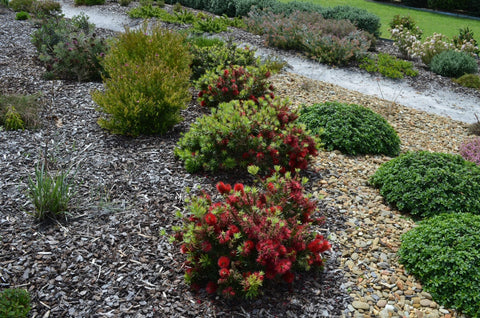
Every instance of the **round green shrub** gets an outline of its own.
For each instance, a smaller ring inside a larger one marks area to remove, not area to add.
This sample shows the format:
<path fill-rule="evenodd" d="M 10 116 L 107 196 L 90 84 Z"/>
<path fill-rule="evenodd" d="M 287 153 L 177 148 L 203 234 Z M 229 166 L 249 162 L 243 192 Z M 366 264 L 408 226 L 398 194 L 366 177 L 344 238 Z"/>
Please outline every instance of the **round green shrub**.
<path fill-rule="evenodd" d="M 419 225 L 402 236 L 402 242 L 399 252 L 400 261 L 410 273 L 414 275 L 422 282 L 423 286 L 433 297 L 436 302 L 448 308 L 454 308 L 472 317 L 480 317 L 480 216 L 466 213 L 457 215 L 449 214 L 444 214 L 422 221 Z"/>
<path fill-rule="evenodd" d="M 391 156 L 395 156 L 399 154 L 400 148 L 400 139 L 395 131 L 383 117 L 369 109 L 355 104 L 345 104 L 337 102 L 328 102 L 321 104 L 316 104 L 309 107 L 303 107 L 300 111 L 299 121 L 305 124 L 307 128 L 315 134 L 319 135 L 325 147 L 328 151 L 339 150 L 344 153 L 352 155 L 363 154 L 383 154 Z"/>
<path fill-rule="evenodd" d="M 5 318 L 20 318 L 27 317 L 31 309 L 31 305 L 30 304 L 31 300 L 30 295 L 27 290 L 14 288 L 9 288 L 1 291 L 0 294 L 0 317 Z"/>
<path fill-rule="evenodd" d="M 465 87 L 480 89 L 480 78 L 478 75 L 474 74 L 466 74 L 457 79 L 454 79 L 453 81 Z"/>
<path fill-rule="evenodd" d="M 429 66 L 432 72 L 444 76 L 449 77 L 453 77 L 457 78 L 465 74 L 472 74 L 478 72 L 478 66 L 476 60 L 471 56 L 463 52 L 459 52 L 451 50 L 447 50 L 449 51 L 444 51 L 434 56 Z"/>
<path fill-rule="evenodd" d="M 414 216 L 423 217 L 429 217 L 443 213 L 467 213 L 480 214 L 480 168 L 473 163 L 465 160 L 459 155 L 440 153 L 433 153 L 425 151 L 404 154 L 381 165 L 370 179 L 371 184 L 380 189 L 380 193 L 388 203 L 396 206 L 400 211 L 410 213 Z"/>
<path fill-rule="evenodd" d="M 17 12 L 16 15 L 15 19 L 18 20 L 25 20 L 29 19 L 30 16 L 29 16 L 28 12 L 22 11 L 21 12 Z"/>

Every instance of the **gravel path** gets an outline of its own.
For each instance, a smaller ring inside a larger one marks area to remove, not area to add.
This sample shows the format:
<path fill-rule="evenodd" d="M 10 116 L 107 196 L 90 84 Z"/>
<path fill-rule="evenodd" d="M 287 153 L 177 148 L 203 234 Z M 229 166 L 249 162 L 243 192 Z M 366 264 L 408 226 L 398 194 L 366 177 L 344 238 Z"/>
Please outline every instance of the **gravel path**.
<path fill-rule="evenodd" d="M 319 206 L 327 217 L 325 232 L 333 243 L 333 251 L 325 273 L 320 277 L 303 276 L 296 281 L 292 290 L 280 285 L 268 289 L 265 296 L 254 302 L 229 302 L 190 292 L 184 283 L 181 268 L 182 256 L 159 231 L 171 232 L 171 227 L 178 223 L 174 213 L 184 207 L 185 188 L 199 186 L 211 192 L 222 176 L 211 178 L 187 173 L 173 155 L 173 149 L 179 137 L 202 111 L 193 101 L 184 114 L 185 120 L 165 136 L 130 139 L 111 135 L 100 129 L 96 123 L 98 116 L 90 96 L 92 90 L 102 88 L 100 83 L 77 83 L 62 81 L 44 81 L 41 77 L 43 70 L 33 62 L 34 49 L 28 40 L 33 28 L 27 21 L 14 21 L 14 13 L 0 14 L 0 78 L 2 93 L 42 93 L 45 108 L 42 114 L 43 128 L 33 131 L 0 132 L 0 288 L 19 287 L 29 289 L 33 302 L 32 317 L 377 317 L 450 317 L 458 314 L 436 304 L 417 281 L 398 264 L 395 253 L 400 243 L 399 236 L 415 225 L 412 221 L 384 204 L 377 191 L 367 185 L 367 180 L 381 163 L 391 159 L 383 156 L 345 156 L 337 152 L 321 152 L 308 173 L 311 180 L 308 187 L 315 195 L 324 197 Z M 294 105 L 336 100 L 364 105 L 385 116 L 398 132 L 402 141 L 402 151 L 425 150 L 456 153 L 461 142 L 467 139 L 465 123 L 411 109 L 397 104 L 290 73 L 282 73 L 273 78 L 278 96 L 289 96 Z M 77 175 L 78 193 L 74 207 L 67 221 L 50 224 L 37 224 L 27 213 L 32 207 L 25 195 L 26 182 L 45 149 L 55 160 L 51 168 L 61 168 L 73 162 L 82 165 Z"/>

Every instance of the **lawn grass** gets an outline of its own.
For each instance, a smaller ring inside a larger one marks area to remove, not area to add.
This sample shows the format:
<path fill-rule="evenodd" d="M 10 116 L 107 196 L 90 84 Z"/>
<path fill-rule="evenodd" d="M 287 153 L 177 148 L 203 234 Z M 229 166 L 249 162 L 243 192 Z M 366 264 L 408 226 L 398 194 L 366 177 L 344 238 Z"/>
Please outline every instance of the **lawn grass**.
<path fill-rule="evenodd" d="M 480 21 L 471 19 L 454 17 L 411 9 L 402 8 L 386 4 L 362 0 L 297 0 L 321 5 L 322 6 L 327 6 L 348 5 L 365 9 L 379 16 L 381 20 L 381 38 L 390 38 L 390 34 L 388 31 L 388 25 L 394 15 L 409 15 L 414 18 L 418 25 L 424 32 L 423 38 L 431 35 L 435 32 L 446 35 L 450 38 L 457 34 L 460 28 L 468 27 L 473 31 L 475 39 L 480 42 Z M 278 0 L 282 2 L 290 2 L 294 0 Z"/>

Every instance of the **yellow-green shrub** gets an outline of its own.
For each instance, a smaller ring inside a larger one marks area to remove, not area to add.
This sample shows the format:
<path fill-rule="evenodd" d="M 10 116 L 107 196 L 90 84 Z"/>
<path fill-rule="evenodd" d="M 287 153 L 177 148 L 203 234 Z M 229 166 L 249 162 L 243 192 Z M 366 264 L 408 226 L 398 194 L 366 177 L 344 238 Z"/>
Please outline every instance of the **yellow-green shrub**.
<path fill-rule="evenodd" d="M 112 49 L 105 57 L 103 64 L 105 70 L 109 77 L 104 79 L 105 92 L 98 91 L 93 93 L 93 99 L 99 106 L 99 110 L 109 114 L 99 119 L 100 126 L 109 130 L 114 133 L 136 136 L 140 134 L 163 134 L 181 119 L 179 112 L 184 107 L 191 97 L 189 86 L 191 56 L 185 45 L 184 37 L 177 33 L 155 26 L 150 29 L 145 26 L 137 30 L 127 30 L 118 37 L 111 45 Z"/>

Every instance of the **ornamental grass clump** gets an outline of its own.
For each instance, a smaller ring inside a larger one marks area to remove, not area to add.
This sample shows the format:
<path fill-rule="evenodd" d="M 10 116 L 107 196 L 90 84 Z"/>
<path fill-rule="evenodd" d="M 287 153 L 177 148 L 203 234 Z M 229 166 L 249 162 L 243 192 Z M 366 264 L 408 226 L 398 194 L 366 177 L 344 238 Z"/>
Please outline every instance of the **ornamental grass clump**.
<path fill-rule="evenodd" d="M 403 235 L 401 246 L 398 253 L 400 263 L 404 264 L 406 270 L 420 280 L 424 289 L 432 295 L 434 301 L 447 308 L 453 308 L 468 316 L 480 318 L 480 215 L 466 214 L 442 214 L 420 222 L 417 226 Z"/>
<path fill-rule="evenodd" d="M 397 156 L 400 150 L 400 140 L 397 134 L 393 128 L 383 117 L 369 109 L 355 104 L 345 104 L 337 102 L 328 102 L 321 104 L 317 104 L 310 106 L 301 108 L 300 112 L 299 121 L 306 125 L 307 129 L 313 133 L 318 134 L 327 151 L 338 150 L 348 155 L 369 154 L 384 154 L 390 156 Z"/>
<path fill-rule="evenodd" d="M 464 143 L 460 146 L 460 153 L 462 157 L 466 160 L 476 163 L 478 165 L 480 165 L 480 137 L 478 137 Z"/>
<path fill-rule="evenodd" d="M 424 151 L 406 153 L 383 164 L 370 179 L 371 184 L 380 189 L 380 193 L 388 203 L 394 205 L 399 210 L 419 218 L 430 217 L 444 213 L 465 213 L 480 214 L 480 167 L 471 162 L 465 160 L 459 155 L 440 153 L 433 153 Z"/>
<path fill-rule="evenodd" d="M 116 134 L 135 136 L 142 134 L 164 134 L 174 125 L 181 121 L 180 110 L 184 108 L 191 98 L 189 79 L 191 74 L 190 66 L 191 56 L 186 46 L 184 37 L 177 33 L 164 29 L 157 25 L 147 30 L 147 24 L 144 27 L 136 30 L 127 30 L 111 43 L 112 49 L 105 57 L 102 63 L 109 77 L 104 79 L 105 91 L 97 91 L 92 94 L 93 100 L 99 105 L 98 110 L 107 115 L 99 119 L 100 126 Z"/>
<path fill-rule="evenodd" d="M 282 176 L 275 174 L 269 178 L 260 180 L 258 187 L 251 187 L 238 183 L 233 186 L 219 182 L 216 188 L 223 198 L 215 204 L 207 193 L 190 199 L 188 207 L 188 211 L 183 217 L 183 225 L 174 229 L 177 231 L 173 238 L 187 258 L 184 264 L 186 281 L 195 291 L 204 287 L 209 294 L 219 294 L 224 297 L 254 298 L 262 294 L 264 287 L 273 286 L 279 282 L 292 284 L 298 271 L 323 270 L 325 257 L 323 253 L 330 249 L 330 243 L 321 235 L 314 232 L 312 226 L 324 224 L 324 217 L 316 217 L 316 202 L 303 193 L 303 186 L 307 179 L 301 180 L 288 174 Z M 252 166 L 249 170 L 254 173 L 256 168 Z"/>
<path fill-rule="evenodd" d="M 254 101 L 236 101 L 220 104 L 217 109 L 212 109 L 211 115 L 205 115 L 192 124 L 190 130 L 182 136 L 175 149 L 175 155 L 184 161 L 186 170 L 191 173 L 202 171 L 209 171 L 243 169 L 252 164 L 258 166 L 261 174 L 271 174 L 275 165 L 281 165 L 280 172 L 293 171 L 307 168 L 310 157 L 317 155 L 318 139 L 309 135 L 304 129 L 303 125 L 296 122 L 298 115 L 290 109 L 288 101 L 265 99 L 260 98 L 257 105 Z"/>
<path fill-rule="evenodd" d="M 237 66 L 231 66 L 224 69 L 222 65 L 215 70 L 208 71 L 197 82 L 196 87 L 199 91 L 198 95 L 201 106 L 213 107 L 217 107 L 220 103 L 235 100 L 252 100 L 258 103 L 258 99 L 267 95 L 274 99 L 273 93 L 274 87 L 267 81 L 271 74 L 269 70 L 265 66 L 255 67 L 249 66 L 245 67 Z"/>

